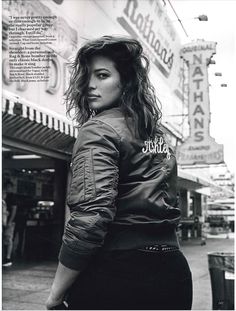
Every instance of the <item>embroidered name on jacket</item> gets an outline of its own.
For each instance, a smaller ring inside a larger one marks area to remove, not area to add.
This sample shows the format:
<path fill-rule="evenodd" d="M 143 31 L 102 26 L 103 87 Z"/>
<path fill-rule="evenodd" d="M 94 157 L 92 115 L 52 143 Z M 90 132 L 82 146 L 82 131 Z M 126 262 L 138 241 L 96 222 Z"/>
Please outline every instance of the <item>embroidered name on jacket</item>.
<path fill-rule="evenodd" d="M 168 146 L 164 141 L 163 137 L 158 137 L 153 140 L 149 139 L 145 141 L 144 142 L 145 147 L 142 148 L 142 152 L 145 153 L 162 153 L 166 154 L 167 159 L 169 160 L 171 156 L 171 154 Z"/>

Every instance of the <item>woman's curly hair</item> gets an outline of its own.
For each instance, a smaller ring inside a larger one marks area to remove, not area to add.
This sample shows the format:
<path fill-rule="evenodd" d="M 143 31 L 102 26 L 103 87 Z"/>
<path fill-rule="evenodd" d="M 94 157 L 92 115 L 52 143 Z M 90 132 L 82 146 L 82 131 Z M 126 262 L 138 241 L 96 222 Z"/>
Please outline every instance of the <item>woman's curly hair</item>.
<path fill-rule="evenodd" d="M 80 48 L 72 65 L 72 74 L 70 80 L 69 87 L 65 94 L 68 113 L 74 111 L 74 117 L 80 126 L 90 119 L 95 113 L 89 109 L 87 97 L 87 93 L 89 81 L 89 63 L 92 56 L 96 55 L 101 55 L 107 57 L 113 61 L 117 70 L 120 75 L 122 87 L 122 95 L 120 101 L 120 106 L 123 112 L 129 127 L 132 119 L 134 125 L 135 135 L 137 135 L 142 139 L 154 138 L 157 134 L 161 134 L 161 130 L 158 122 L 161 116 L 161 112 L 158 107 L 154 89 L 148 77 L 149 65 L 149 60 L 143 53 L 143 49 L 141 45 L 137 40 L 130 38 L 114 36 L 103 36 L 101 38 L 89 41 L 85 45 Z"/>

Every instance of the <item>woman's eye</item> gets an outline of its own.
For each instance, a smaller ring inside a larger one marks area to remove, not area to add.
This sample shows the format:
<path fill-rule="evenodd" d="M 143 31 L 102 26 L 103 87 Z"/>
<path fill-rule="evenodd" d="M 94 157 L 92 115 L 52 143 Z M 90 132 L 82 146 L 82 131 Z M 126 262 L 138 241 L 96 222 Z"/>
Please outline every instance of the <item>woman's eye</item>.
<path fill-rule="evenodd" d="M 105 73 L 100 73 L 97 75 L 99 79 L 104 79 L 108 77 L 109 76 Z"/>

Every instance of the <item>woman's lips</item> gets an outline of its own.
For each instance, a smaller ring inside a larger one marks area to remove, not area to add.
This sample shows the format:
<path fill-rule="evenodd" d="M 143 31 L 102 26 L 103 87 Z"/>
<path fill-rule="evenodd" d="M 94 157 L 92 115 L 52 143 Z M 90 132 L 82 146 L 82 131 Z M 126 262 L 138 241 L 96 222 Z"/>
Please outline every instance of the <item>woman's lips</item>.
<path fill-rule="evenodd" d="M 101 97 L 99 95 L 93 94 L 88 94 L 88 97 Z"/>
<path fill-rule="evenodd" d="M 88 96 L 89 101 L 90 100 L 94 100 L 99 98 L 101 96 L 97 95 L 91 95 L 93 94 L 89 95 Z"/>

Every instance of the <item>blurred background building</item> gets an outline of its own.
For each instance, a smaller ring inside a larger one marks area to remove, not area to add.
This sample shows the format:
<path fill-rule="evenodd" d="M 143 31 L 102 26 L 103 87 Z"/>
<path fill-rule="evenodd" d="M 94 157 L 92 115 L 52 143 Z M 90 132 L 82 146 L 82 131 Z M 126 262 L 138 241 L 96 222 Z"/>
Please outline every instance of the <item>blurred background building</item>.
<path fill-rule="evenodd" d="M 3 73 L 2 128 L 2 159 L 3 179 L 12 181 L 18 202 L 18 213 L 23 215 L 23 235 L 15 237 L 15 248 L 20 245 L 20 255 L 26 258 L 42 259 L 57 258 L 68 210 L 66 206 L 66 197 L 71 153 L 78 130 L 72 120 L 67 119 L 63 96 L 68 84 L 70 73 L 70 63 L 79 47 L 88 39 L 110 34 L 129 35 L 140 40 L 151 61 L 150 77 L 160 101 L 163 114 L 162 123 L 169 143 L 175 151 L 184 143 L 189 135 L 189 87 L 188 69 L 181 53 L 183 46 L 175 24 L 169 16 L 169 12 L 174 10 L 167 1 L 148 0 L 144 1 L 132 0 L 75 0 L 4 0 L 2 4 L 2 50 Z M 234 231 L 234 203 L 234 179 L 223 160 L 223 154 L 220 163 L 205 163 L 179 164 L 178 185 L 180 207 L 182 212 L 182 226 L 178 232 L 182 239 L 201 238 L 203 223 L 208 222 L 210 227 L 224 230 L 230 223 L 230 228 Z M 45 82 L 11 82 L 9 78 L 9 16 L 37 16 L 57 16 L 51 30 L 56 39 L 52 47 L 44 46 L 45 50 L 53 48 L 56 55 L 49 63 L 49 80 Z"/>

